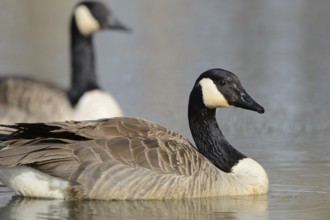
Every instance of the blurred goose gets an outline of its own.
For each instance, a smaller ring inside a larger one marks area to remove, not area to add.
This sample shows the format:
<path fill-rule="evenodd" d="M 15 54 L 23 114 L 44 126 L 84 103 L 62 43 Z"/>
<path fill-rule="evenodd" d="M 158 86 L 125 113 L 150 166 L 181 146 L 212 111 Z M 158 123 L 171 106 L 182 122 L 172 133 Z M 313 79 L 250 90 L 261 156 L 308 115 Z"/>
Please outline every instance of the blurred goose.
<path fill-rule="evenodd" d="M 13 125 L 4 125 L 0 127 L 0 179 L 18 195 L 44 198 L 120 200 L 127 199 L 170 199 L 219 196 L 224 195 L 246 195 L 267 193 L 269 184 L 266 172 L 259 163 L 241 153 L 230 145 L 220 130 L 215 117 L 217 108 L 234 106 L 263 113 L 264 109 L 258 104 L 246 93 L 239 80 L 233 73 L 220 69 L 211 69 L 201 74 L 197 80 L 190 94 L 188 110 L 189 124 L 196 147 L 178 133 L 160 125 L 143 119 L 122 117 L 92 121 L 47 123 L 21 123 Z"/>
<path fill-rule="evenodd" d="M 71 22 L 71 68 L 72 72 L 71 79 L 71 87 L 68 92 L 48 83 L 21 77 L 0 77 L 0 121 L 3 123 L 26 122 L 47 121 L 60 121 L 69 119 L 74 120 L 82 120 L 103 118 L 107 117 L 122 116 L 122 110 L 112 96 L 100 88 L 97 82 L 94 65 L 94 55 L 92 38 L 94 33 L 105 29 L 129 31 L 128 29 L 118 21 L 110 11 L 102 3 L 94 1 L 89 1 L 79 3 L 74 7 Z"/>

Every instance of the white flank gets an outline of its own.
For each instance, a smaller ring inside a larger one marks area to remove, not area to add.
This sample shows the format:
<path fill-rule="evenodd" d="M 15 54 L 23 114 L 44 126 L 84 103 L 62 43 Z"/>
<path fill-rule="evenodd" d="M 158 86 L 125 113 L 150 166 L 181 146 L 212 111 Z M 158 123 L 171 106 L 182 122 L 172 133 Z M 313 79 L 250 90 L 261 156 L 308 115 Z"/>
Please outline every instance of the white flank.
<path fill-rule="evenodd" d="M 226 99 L 223 95 L 217 88 L 213 81 L 211 79 L 207 78 L 203 78 L 199 83 L 201 85 L 203 98 L 204 105 L 209 108 L 213 109 L 219 107 L 231 107 L 233 106 L 229 105 Z"/>
<path fill-rule="evenodd" d="M 17 167 L 0 167 L 0 178 L 2 182 L 18 195 L 33 197 L 46 198 L 53 198 L 62 199 L 66 197 L 68 182 L 66 181 L 41 172 L 35 169 L 29 167 L 23 166 Z"/>
<path fill-rule="evenodd" d="M 100 90 L 91 90 L 93 91 L 86 92 L 80 99 L 76 107 L 74 114 L 74 120 L 91 120 L 103 118 L 107 118 L 123 116 L 122 110 L 121 109 L 118 104 L 112 96 L 105 92 Z"/>
<path fill-rule="evenodd" d="M 79 5 L 75 10 L 74 13 L 78 29 L 79 29 L 80 33 L 86 36 L 90 35 L 100 30 L 100 28 L 101 28 L 99 23 L 93 16 L 90 11 L 87 7 L 83 5 Z"/>
<path fill-rule="evenodd" d="M 231 174 L 235 176 L 237 180 L 246 186 L 247 186 L 247 190 L 251 191 L 252 194 L 258 194 L 267 193 L 269 188 L 269 182 L 267 174 L 263 167 L 257 162 L 254 160 L 250 158 L 245 158 L 241 160 L 240 160 L 238 164 L 233 167 L 232 170 Z"/>

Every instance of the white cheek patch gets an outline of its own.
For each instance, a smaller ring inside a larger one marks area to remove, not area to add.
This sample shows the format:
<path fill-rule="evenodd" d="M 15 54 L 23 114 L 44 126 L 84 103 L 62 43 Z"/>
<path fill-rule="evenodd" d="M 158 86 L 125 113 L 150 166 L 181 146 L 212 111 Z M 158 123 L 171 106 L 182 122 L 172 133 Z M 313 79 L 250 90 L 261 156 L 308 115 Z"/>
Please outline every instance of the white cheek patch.
<path fill-rule="evenodd" d="M 207 78 L 203 78 L 199 83 L 202 89 L 202 93 L 204 105 L 209 108 L 213 108 L 212 109 L 219 107 L 231 107 L 233 106 L 229 105 L 226 99 L 223 95 L 217 88 L 213 81 L 211 79 Z"/>
<path fill-rule="evenodd" d="M 99 23 L 93 16 L 90 11 L 86 6 L 82 5 L 80 5 L 75 9 L 74 14 L 78 29 L 82 35 L 87 36 L 92 34 L 100 30 L 100 28 L 101 28 Z"/>

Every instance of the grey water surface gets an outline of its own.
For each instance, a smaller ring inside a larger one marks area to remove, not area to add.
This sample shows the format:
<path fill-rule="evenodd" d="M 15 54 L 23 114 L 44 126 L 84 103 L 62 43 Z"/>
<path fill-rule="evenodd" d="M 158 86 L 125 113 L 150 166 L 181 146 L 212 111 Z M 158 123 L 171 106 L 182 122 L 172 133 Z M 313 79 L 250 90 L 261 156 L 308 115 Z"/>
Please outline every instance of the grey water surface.
<path fill-rule="evenodd" d="M 217 118 L 221 128 L 230 142 L 242 152 L 260 162 L 266 169 L 270 179 L 270 192 L 266 195 L 256 196 L 208 198 L 188 200 L 152 201 L 82 201 L 70 202 L 58 200 L 39 200 L 16 197 L 5 187 L 0 187 L 0 219 L 196 219 L 330 219 L 330 12 L 330 1 L 316 0 L 230 0 L 180 0 L 155 1 L 141 0 L 106 0 L 105 2 L 121 20 L 133 29 L 133 33 L 103 32 L 94 37 L 98 76 L 102 87 L 111 93 L 118 101 L 127 115 L 145 118 L 172 128 L 192 140 L 187 121 L 187 104 L 189 93 L 198 75 L 205 70 L 216 67 L 230 70 L 236 74 L 249 94 L 267 110 L 263 115 L 240 109 L 221 109 L 217 111 Z M 68 23 L 72 6 L 76 1 L 59 0 L 55 1 L 33 0 L 2 0 L 0 4 L 0 74 L 19 74 L 49 81 L 66 88 L 69 84 L 69 58 Z"/>

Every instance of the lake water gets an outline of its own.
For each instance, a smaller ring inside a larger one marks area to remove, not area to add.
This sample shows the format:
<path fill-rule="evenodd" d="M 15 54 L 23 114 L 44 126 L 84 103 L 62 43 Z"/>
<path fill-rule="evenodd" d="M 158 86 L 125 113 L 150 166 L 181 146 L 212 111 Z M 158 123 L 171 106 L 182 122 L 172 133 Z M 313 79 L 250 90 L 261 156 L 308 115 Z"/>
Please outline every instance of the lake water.
<path fill-rule="evenodd" d="M 207 69 L 220 67 L 236 73 L 249 94 L 266 109 L 263 115 L 239 109 L 225 109 L 217 111 L 220 127 L 231 143 L 245 154 L 259 161 L 266 169 L 270 179 L 270 191 L 268 195 L 245 197 L 227 197 L 187 200 L 161 201 L 87 201 L 70 202 L 54 200 L 38 200 L 16 197 L 5 187 L 0 187 L 0 219 L 210 219 L 329 219 L 330 213 L 330 27 L 329 1 L 286 0 L 229 0 L 181 0 L 154 1 L 142 0 L 111 0 L 106 2 L 121 20 L 134 29 L 131 34 L 103 32 L 94 37 L 98 76 L 102 86 L 116 98 L 127 115 L 145 118 L 172 128 L 191 138 L 187 120 L 187 104 L 189 93 L 198 75 Z M 9 0 L 0 2 L 0 74 L 22 74 L 47 80 L 64 87 L 68 86 L 69 73 L 67 24 L 74 1 L 59 0 L 54 1 L 33 0 L 29 1 Z"/>

